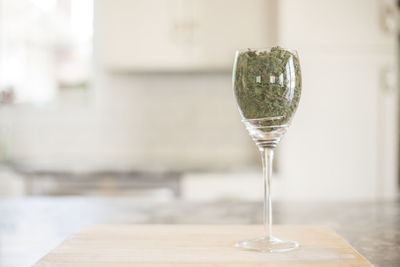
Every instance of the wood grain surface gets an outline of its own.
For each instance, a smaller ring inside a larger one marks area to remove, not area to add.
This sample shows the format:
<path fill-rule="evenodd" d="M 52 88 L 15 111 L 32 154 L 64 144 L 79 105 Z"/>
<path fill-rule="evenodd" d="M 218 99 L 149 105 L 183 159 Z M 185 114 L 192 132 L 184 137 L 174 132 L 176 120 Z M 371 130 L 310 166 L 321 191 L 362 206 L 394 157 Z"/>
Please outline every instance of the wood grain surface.
<path fill-rule="evenodd" d="M 273 227 L 274 235 L 280 238 L 295 240 L 300 243 L 300 248 L 291 252 L 281 253 L 264 253 L 242 250 L 234 247 L 235 242 L 244 239 L 262 236 L 263 230 L 262 225 L 96 225 L 85 227 L 70 237 L 36 263 L 33 267 L 78 267 L 97 266 L 101 267 L 154 266 L 196 266 L 212 266 L 216 267 L 235 266 L 330 266 L 372 266 L 367 260 L 352 248 L 349 244 L 330 228 L 323 226 L 301 226 L 277 225 Z"/>

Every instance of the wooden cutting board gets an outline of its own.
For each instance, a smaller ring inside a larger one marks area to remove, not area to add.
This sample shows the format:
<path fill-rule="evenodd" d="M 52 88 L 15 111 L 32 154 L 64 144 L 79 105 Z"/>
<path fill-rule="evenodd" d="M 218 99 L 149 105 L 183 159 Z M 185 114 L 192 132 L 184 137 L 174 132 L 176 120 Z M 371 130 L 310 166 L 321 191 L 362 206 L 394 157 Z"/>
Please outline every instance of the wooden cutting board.
<path fill-rule="evenodd" d="M 324 266 L 372 266 L 367 260 L 356 251 L 343 239 L 330 228 L 322 226 L 292 226 L 274 225 L 273 230 L 275 235 L 283 239 L 292 239 L 300 242 L 300 248 L 291 252 L 281 253 L 264 253 L 242 250 L 234 247 L 235 242 L 242 239 L 258 237 L 263 234 L 263 227 L 259 225 L 98 225 L 85 227 L 67 239 L 60 245 L 36 263 L 33 267 L 81 267 L 85 266 L 114 267 L 140 266 L 144 267 L 155 266 L 169 267 L 174 266 L 212 266 L 216 267 L 235 266 Z"/>

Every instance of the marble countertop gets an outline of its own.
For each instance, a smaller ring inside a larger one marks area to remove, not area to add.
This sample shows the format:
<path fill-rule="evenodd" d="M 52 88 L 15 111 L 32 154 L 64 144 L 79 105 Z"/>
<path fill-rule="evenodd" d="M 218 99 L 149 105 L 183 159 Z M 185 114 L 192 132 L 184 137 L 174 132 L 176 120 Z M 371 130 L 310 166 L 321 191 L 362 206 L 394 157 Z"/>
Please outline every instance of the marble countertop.
<path fill-rule="evenodd" d="M 151 223 L 184 224 L 253 224 L 262 222 L 262 203 L 229 201 L 213 203 L 191 203 L 178 201 L 168 202 L 141 201 L 133 198 L 105 197 L 33 197 L 29 198 L 0 198 L 0 267 L 30 266 L 46 253 L 56 246 L 66 237 L 84 225 L 104 223 Z M 350 244 L 376 266 L 400 266 L 400 202 L 320 203 L 285 203 L 274 203 L 273 218 L 275 224 L 317 224 L 330 226 L 346 239 Z"/>

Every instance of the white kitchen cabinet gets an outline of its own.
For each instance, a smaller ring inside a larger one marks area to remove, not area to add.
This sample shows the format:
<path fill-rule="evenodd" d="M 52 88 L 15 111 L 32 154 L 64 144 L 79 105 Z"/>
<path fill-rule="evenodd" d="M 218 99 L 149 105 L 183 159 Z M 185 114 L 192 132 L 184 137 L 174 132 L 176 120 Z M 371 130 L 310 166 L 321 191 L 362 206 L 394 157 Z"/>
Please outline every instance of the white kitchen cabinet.
<path fill-rule="evenodd" d="M 154 71 L 207 71 L 218 70 L 231 71 L 234 53 L 237 48 L 248 47 L 262 47 L 272 45 L 276 40 L 275 24 L 276 20 L 276 0 L 252 0 L 248 1 L 234 0 L 149 0 L 143 1 L 121 0 L 100 0 L 95 3 L 98 13 L 99 37 L 100 61 L 107 69 L 115 71 L 135 71 L 139 72 Z"/>
<path fill-rule="evenodd" d="M 395 69 L 396 59 L 396 37 L 394 33 L 387 30 L 382 23 L 384 19 L 381 12 L 384 1 L 370 0 L 350 0 L 330 1 L 308 0 L 281 0 L 279 4 L 279 36 L 281 45 L 298 49 L 302 66 L 303 82 L 303 92 L 298 111 L 286 138 L 282 143 L 281 158 L 281 179 L 280 183 L 282 196 L 286 198 L 321 199 L 381 199 L 394 198 L 398 192 L 397 177 L 398 160 L 397 155 L 398 124 L 397 107 L 397 85 L 387 81 L 388 70 Z"/>

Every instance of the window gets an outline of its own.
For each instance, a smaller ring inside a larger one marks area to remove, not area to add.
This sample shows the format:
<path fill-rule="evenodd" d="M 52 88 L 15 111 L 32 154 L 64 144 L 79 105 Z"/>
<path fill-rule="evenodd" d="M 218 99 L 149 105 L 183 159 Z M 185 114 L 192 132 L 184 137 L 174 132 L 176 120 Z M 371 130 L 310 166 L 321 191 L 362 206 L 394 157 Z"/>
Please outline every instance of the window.
<path fill-rule="evenodd" d="M 92 45 L 92 36 L 93 0 L 0 0 L 0 103 L 25 102 L 41 104 L 53 100 L 61 90 L 73 88 L 87 88 L 89 84 L 89 79 L 91 67 Z"/>

